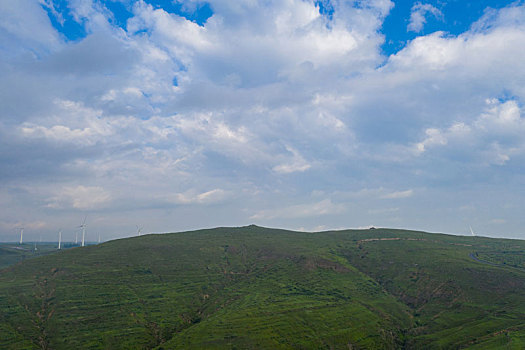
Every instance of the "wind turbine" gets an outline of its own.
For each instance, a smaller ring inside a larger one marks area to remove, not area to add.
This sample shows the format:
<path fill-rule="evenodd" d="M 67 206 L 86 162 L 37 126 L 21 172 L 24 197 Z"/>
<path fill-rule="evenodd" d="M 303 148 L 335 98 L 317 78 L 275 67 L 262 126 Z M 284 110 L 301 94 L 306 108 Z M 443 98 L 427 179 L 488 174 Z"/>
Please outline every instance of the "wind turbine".
<path fill-rule="evenodd" d="M 61 248 L 61 241 L 62 233 L 62 229 L 60 229 L 59 232 L 58 248 L 59 251 Z"/>
<path fill-rule="evenodd" d="M 98 243 L 99 245 L 101 241 L 101 237 L 99 232 L 98 237 Z"/>
<path fill-rule="evenodd" d="M 83 221 L 81 225 L 78 227 L 82 229 L 82 241 L 81 246 L 84 247 L 85 245 L 85 234 L 86 226 L 87 226 L 85 222 L 86 222 L 87 216 L 86 216 Z"/>
<path fill-rule="evenodd" d="M 470 231 L 472 236 L 476 236 L 471 226 L 469 224 Z"/>
<path fill-rule="evenodd" d="M 19 244 L 22 245 L 23 243 L 23 237 L 24 227 L 20 227 L 19 230 L 20 228 L 20 239 Z"/>
<path fill-rule="evenodd" d="M 137 228 L 137 232 L 138 236 L 141 236 L 141 233 L 143 229 L 141 226 L 140 229 L 138 225 L 136 226 Z"/>

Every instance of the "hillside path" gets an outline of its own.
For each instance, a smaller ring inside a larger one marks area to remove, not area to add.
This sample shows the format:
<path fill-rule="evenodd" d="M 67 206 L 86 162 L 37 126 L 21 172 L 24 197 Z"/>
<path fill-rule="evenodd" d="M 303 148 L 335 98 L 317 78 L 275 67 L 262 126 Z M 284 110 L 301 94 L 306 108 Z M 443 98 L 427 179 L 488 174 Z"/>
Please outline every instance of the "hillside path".
<path fill-rule="evenodd" d="M 474 255 L 476 253 L 470 253 L 469 256 L 474 260 L 481 263 L 490 265 L 495 266 L 504 266 L 506 265 L 494 263 L 482 260 L 478 258 Z"/>

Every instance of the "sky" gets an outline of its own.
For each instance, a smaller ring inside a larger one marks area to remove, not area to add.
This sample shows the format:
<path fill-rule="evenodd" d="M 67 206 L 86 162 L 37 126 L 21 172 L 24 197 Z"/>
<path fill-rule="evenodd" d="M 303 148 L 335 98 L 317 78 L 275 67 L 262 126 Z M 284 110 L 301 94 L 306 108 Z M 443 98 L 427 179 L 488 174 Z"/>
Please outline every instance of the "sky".
<path fill-rule="evenodd" d="M 0 241 L 17 241 L 22 226 L 27 240 L 55 240 L 60 229 L 64 240 L 73 240 L 80 224 L 86 218 L 87 240 L 110 239 L 135 235 L 139 226 L 144 233 L 181 231 L 210 227 L 256 225 L 310 231 L 351 228 L 390 227 L 470 235 L 470 225 L 477 235 L 525 239 L 525 46 L 525 5 L 524 1 L 466 0 L 399 1 L 381 0 L 0 0 Z"/>

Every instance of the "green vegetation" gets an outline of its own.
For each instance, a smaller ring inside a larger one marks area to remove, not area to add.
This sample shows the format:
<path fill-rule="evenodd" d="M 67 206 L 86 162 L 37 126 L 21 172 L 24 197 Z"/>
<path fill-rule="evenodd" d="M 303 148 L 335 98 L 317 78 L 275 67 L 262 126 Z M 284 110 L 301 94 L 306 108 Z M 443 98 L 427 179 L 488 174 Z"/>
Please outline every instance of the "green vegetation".
<path fill-rule="evenodd" d="M 57 252 L 57 244 L 45 242 L 36 244 L 32 243 L 25 243 L 21 245 L 17 243 L 0 243 L 0 269 L 4 268 L 22 261 L 28 259 L 32 258 Z M 69 244 L 63 249 L 73 246 Z"/>
<path fill-rule="evenodd" d="M 0 349 L 206 349 L 221 348 L 308 349 L 312 348 L 341 349 L 423 349 L 462 348 L 485 349 L 499 348 L 522 349 L 525 344 L 525 294 L 524 241 L 455 236 L 389 229 L 355 230 L 314 233 L 304 233 L 249 226 L 240 228 L 225 228 L 159 235 L 150 235 L 113 241 L 99 245 L 72 249 L 28 260 L 2 270 L 0 276 Z"/>

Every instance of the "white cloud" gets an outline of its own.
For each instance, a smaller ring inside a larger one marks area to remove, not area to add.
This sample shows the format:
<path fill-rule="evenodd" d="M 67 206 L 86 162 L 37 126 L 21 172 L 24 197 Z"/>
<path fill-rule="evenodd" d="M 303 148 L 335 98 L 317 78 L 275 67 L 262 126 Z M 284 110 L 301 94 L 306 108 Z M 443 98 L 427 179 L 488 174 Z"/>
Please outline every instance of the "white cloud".
<path fill-rule="evenodd" d="M 411 13 L 409 23 L 407 27 L 407 31 L 421 32 L 427 20 L 426 17 L 429 14 L 433 15 L 437 19 L 443 20 L 443 13 L 439 9 L 435 7 L 430 4 L 424 4 L 417 2 L 412 6 Z"/>
<path fill-rule="evenodd" d="M 172 54 L 177 56 L 185 62 L 189 62 L 192 55 L 190 50 L 204 51 L 213 49 L 215 44 L 206 37 L 206 28 L 200 26 L 179 16 L 170 14 L 162 9 L 154 9 L 152 5 L 140 1 L 135 3 L 133 10 L 135 16 L 128 21 L 127 30 L 132 33 L 145 29 L 152 31 L 152 39 L 157 42 L 162 43 L 165 49 Z"/>
<path fill-rule="evenodd" d="M 385 194 L 380 197 L 383 199 L 397 199 L 408 198 L 412 196 L 413 196 L 414 192 L 413 190 L 408 190 L 404 191 L 399 191 L 388 193 Z"/>
<path fill-rule="evenodd" d="M 64 143 L 73 143 L 88 146 L 105 140 L 124 128 L 130 121 L 123 117 L 102 118 L 102 111 L 83 106 L 84 103 L 65 100 L 56 100 L 54 104 L 58 106 L 57 114 L 46 118 L 42 118 L 37 122 L 48 124 L 46 125 L 38 125 L 33 122 L 26 122 L 21 125 L 19 129 L 23 137 L 32 138 L 44 138 L 53 141 Z M 55 124 L 57 123 L 68 123 L 68 125 Z"/>
<path fill-rule="evenodd" d="M 86 186 L 80 185 L 78 186 L 66 187 L 62 188 L 56 196 L 51 197 L 48 201 L 47 207 L 56 209 L 72 207 L 73 208 L 82 210 L 103 208 L 111 201 L 111 194 L 103 188 L 98 186 Z"/>
<path fill-rule="evenodd" d="M 337 191 L 332 194 L 336 197 L 347 200 L 356 200 L 373 199 L 394 199 L 407 198 L 413 196 L 415 190 L 411 189 L 402 191 L 397 191 L 380 187 L 381 188 L 365 188 L 355 191 L 345 192 Z"/>
<path fill-rule="evenodd" d="M 418 153 L 423 153 L 426 149 L 427 147 L 435 145 L 446 145 L 448 141 L 446 137 L 442 135 L 441 131 L 438 129 L 433 128 L 425 129 L 425 133 L 427 137 L 421 142 L 416 145 L 416 149 Z"/>
<path fill-rule="evenodd" d="M 481 159 L 488 164 L 503 165 L 510 160 L 513 155 L 525 155 L 525 141 L 522 136 L 525 131 L 525 119 L 521 115 L 521 110 L 515 100 L 501 101 L 494 99 L 486 99 L 487 108 L 476 119 L 468 124 L 464 122 L 456 122 L 446 129 L 429 128 L 425 131 L 426 138 L 414 146 L 416 155 L 435 148 L 449 147 L 452 152 L 459 150 L 464 153 L 470 153 L 470 159 L 477 160 Z"/>
<path fill-rule="evenodd" d="M 513 68 L 520 65 L 519 61 L 524 58 L 524 54 L 518 47 L 525 34 L 525 12 L 522 6 L 511 6 L 498 12 L 495 18 L 479 20 L 488 28 L 478 31 L 474 30 L 466 32 L 456 37 L 447 35 L 443 32 L 438 32 L 425 36 L 417 37 L 398 53 L 391 57 L 387 66 L 405 71 L 410 71 L 423 69 L 431 71 L 423 72 L 425 77 L 434 70 L 442 70 L 447 69 L 447 75 L 461 74 L 465 77 L 472 79 L 515 72 Z"/>
<path fill-rule="evenodd" d="M 289 146 L 285 146 L 288 152 L 292 153 L 291 159 L 286 161 L 287 162 L 273 167 L 273 170 L 277 173 L 288 174 L 296 172 L 303 172 L 311 168 L 311 164 L 310 164 L 300 155 L 298 151 Z"/>
<path fill-rule="evenodd" d="M 203 136 L 201 137 L 211 138 L 212 142 L 230 144 L 228 143 L 239 144 L 243 144 L 247 143 L 249 136 L 245 127 L 239 127 L 235 130 L 226 124 L 226 123 L 220 115 L 213 115 L 210 113 L 201 113 L 189 116 L 174 117 L 175 125 L 182 133 L 196 137 Z"/>
<path fill-rule="evenodd" d="M 249 218 L 255 220 L 260 220 L 282 218 L 288 219 L 292 218 L 294 219 L 338 214 L 345 211 L 345 207 L 341 204 L 334 204 L 329 198 L 315 203 L 294 205 L 288 207 L 275 209 L 263 210 L 258 212 Z"/>
<path fill-rule="evenodd" d="M 346 3 L 339 4 L 335 17 L 329 25 L 312 1 L 290 0 L 292 1 L 244 2 L 240 5 L 232 1 L 211 1 L 215 12 L 203 27 L 182 18 L 138 1 L 134 8 L 135 17 L 128 21 L 128 32 L 133 33 L 143 29 L 147 29 L 149 42 L 187 67 L 188 72 L 179 74 L 182 82 L 199 81 L 212 81 L 218 84 L 231 84 L 231 77 L 235 77 L 235 85 L 246 86 L 257 86 L 274 82 L 297 73 L 297 68 L 309 66 L 302 74 L 309 74 L 312 69 L 335 73 L 333 64 L 344 65 L 345 70 L 355 71 L 365 67 L 371 68 L 382 59 L 376 50 L 382 39 L 375 31 L 382 25 L 378 18 L 384 16 L 392 5 L 390 1 L 372 1 L 366 9 L 358 9 Z"/>
<path fill-rule="evenodd" d="M 193 191 L 188 191 L 184 193 L 179 193 L 172 195 L 168 195 L 168 200 L 176 203 L 183 204 L 209 204 L 219 202 L 224 200 L 228 196 L 228 192 L 227 192 L 222 189 L 215 189 L 201 193 L 196 193 Z"/>

